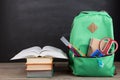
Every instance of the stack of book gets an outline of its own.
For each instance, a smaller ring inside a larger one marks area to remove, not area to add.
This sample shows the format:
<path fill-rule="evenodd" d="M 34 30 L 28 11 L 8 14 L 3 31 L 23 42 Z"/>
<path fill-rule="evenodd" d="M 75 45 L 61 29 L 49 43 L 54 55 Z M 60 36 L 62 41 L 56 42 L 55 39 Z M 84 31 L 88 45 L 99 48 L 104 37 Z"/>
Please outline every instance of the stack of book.
<path fill-rule="evenodd" d="M 51 57 L 38 57 L 34 58 L 27 58 L 26 65 L 27 77 L 33 78 L 34 77 L 38 78 L 45 77 L 52 77 L 53 75 L 53 58 Z"/>

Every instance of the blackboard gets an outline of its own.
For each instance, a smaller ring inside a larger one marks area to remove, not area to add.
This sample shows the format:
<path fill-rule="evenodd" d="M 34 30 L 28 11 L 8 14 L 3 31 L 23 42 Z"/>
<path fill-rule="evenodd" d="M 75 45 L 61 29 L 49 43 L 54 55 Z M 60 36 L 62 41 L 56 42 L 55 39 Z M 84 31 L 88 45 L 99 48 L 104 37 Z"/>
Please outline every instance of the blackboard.
<path fill-rule="evenodd" d="M 48 45 L 54 46 L 59 48 L 66 52 L 67 54 L 68 50 L 60 40 L 61 35 L 62 36 L 65 36 L 68 40 L 69 38 L 71 27 L 72 22 L 74 18 L 79 12 L 89 10 L 93 10 L 97 11 L 104 10 L 108 12 L 112 17 L 114 22 L 115 38 L 118 42 L 119 39 L 118 39 L 120 35 L 119 34 L 118 26 L 120 26 L 119 22 L 120 20 L 118 17 L 117 2 L 112 0 L 0 0 L 0 12 L 1 10 L 0 17 L 0 62 L 11 62 L 8 60 L 20 51 L 26 48 L 31 47 L 36 45 L 42 47 Z M 115 59 L 118 60 L 120 60 L 120 56 L 119 54 L 115 54 L 117 55 Z"/>

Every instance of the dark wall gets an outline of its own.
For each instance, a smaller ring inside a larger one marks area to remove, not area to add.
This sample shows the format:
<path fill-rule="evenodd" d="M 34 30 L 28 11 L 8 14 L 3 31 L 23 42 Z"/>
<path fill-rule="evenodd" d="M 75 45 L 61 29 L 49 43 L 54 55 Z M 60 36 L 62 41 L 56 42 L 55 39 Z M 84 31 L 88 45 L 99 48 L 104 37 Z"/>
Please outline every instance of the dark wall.
<path fill-rule="evenodd" d="M 0 0 L 0 25 L 0 61 L 3 62 L 7 62 L 12 57 L 16 54 L 23 49 L 37 45 L 38 46 L 42 47 L 46 45 L 49 45 L 54 46 L 60 48 L 66 52 L 68 51 L 66 47 L 64 45 L 60 40 L 60 38 L 63 34 L 68 40 L 70 34 L 71 26 L 73 19 L 80 11 L 87 10 L 98 10 L 96 11 L 104 10 L 108 12 L 113 18 L 115 31 L 115 39 L 118 40 L 119 40 L 119 33 L 120 31 L 118 29 L 120 19 L 118 17 L 118 11 L 116 5 L 117 7 L 117 2 L 113 0 Z M 119 54 L 115 54 L 117 55 L 115 59 L 118 60 L 120 60 L 118 57 L 120 57 L 120 55 Z"/>

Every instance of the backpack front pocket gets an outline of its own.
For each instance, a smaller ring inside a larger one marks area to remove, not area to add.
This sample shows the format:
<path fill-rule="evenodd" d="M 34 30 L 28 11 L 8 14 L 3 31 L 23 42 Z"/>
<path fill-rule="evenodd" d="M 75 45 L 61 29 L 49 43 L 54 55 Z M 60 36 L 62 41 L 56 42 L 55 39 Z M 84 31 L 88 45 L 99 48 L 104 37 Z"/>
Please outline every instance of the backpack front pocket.
<path fill-rule="evenodd" d="M 114 55 L 110 55 L 110 56 L 101 57 L 99 58 L 95 58 L 81 57 L 74 57 L 73 62 L 74 63 L 69 66 L 72 68 L 73 72 L 74 75 L 81 76 L 114 76 L 115 67 L 113 61 L 114 63 Z"/>

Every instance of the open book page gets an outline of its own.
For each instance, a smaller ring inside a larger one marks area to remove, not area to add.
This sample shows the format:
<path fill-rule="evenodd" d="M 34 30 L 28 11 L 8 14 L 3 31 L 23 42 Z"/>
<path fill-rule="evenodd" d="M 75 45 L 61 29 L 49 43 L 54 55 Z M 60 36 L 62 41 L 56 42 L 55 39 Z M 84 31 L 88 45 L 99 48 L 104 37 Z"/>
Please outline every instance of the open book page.
<path fill-rule="evenodd" d="M 22 59 L 30 57 L 38 57 L 40 53 L 41 49 L 39 46 L 35 46 L 33 47 L 32 47 L 25 49 L 21 51 L 16 55 L 12 58 L 10 60 Z"/>
<path fill-rule="evenodd" d="M 68 59 L 66 53 L 64 53 L 61 49 L 51 46 L 47 46 L 43 47 L 43 49 L 41 51 L 40 56 L 50 56 L 55 58 L 59 58 Z"/>
<path fill-rule="evenodd" d="M 50 46 L 46 46 L 41 49 L 39 46 L 35 46 L 33 47 L 32 47 L 25 49 L 21 51 L 16 55 L 12 58 L 10 60 L 22 59 L 30 57 L 34 57 L 43 56 L 50 56 L 54 58 L 59 58 L 68 59 L 66 53 L 64 53 L 61 49 L 54 47 Z"/>

